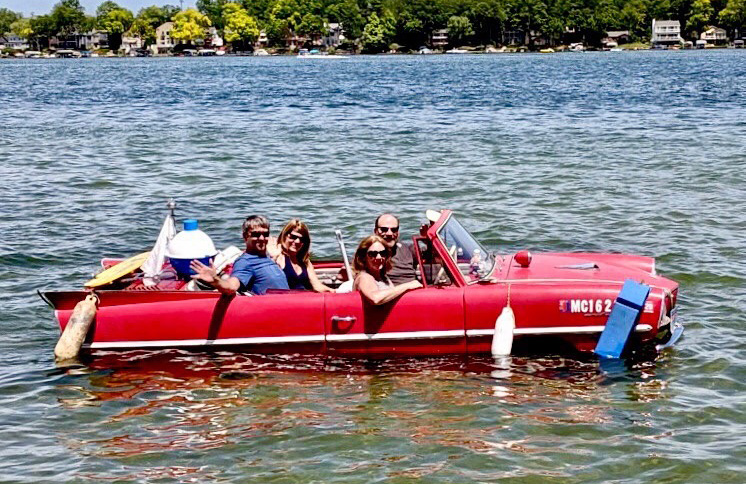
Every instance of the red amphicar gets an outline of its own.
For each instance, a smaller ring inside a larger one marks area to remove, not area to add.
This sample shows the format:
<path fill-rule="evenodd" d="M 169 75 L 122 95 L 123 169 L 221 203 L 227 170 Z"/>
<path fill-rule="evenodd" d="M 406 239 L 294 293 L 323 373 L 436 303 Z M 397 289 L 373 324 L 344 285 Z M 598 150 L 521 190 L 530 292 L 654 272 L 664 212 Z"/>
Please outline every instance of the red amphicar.
<path fill-rule="evenodd" d="M 657 274 L 654 258 L 632 255 L 592 253 L 530 253 L 522 251 L 512 255 L 492 255 L 463 227 L 449 210 L 428 213 L 430 221 L 412 241 L 422 288 L 408 292 L 393 302 L 380 306 L 369 305 L 358 292 L 338 293 L 317 293 L 305 291 L 275 291 L 261 296 L 237 295 L 230 297 L 178 280 L 163 280 L 147 288 L 137 276 L 96 289 L 98 308 L 82 349 L 87 350 L 170 348 L 226 349 L 232 347 L 256 353 L 321 354 L 354 357 L 383 357 L 455 354 L 490 354 L 497 318 L 508 305 L 513 310 L 515 325 L 513 332 L 517 345 L 550 338 L 583 352 L 593 351 L 625 280 L 631 279 L 648 285 L 651 289 L 628 343 L 628 350 L 673 345 L 684 329 L 676 320 L 678 283 Z M 91 291 L 42 292 L 42 297 L 53 308 L 61 329 L 65 329 L 75 305 Z M 316 262 L 317 275 L 330 287 L 340 286 L 344 262 Z M 549 350 L 560 351 L 560 345 Z"/>

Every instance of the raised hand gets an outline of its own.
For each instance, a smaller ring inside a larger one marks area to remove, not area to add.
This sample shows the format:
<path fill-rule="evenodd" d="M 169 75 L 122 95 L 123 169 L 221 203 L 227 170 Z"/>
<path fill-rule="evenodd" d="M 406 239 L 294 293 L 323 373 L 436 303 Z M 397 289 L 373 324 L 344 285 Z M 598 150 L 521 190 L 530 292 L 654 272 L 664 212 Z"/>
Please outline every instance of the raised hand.
<path fill-rule="evenodd" d="M 197 274 L 190 276 L 194 279 L 199 279 L 209 284 L 211 284 L 218 279 L 217 273 L 212 264 L 212 259 L 210 262 L 210 266 L 208 266 L 195 259 L 191 261 L 190 268 Z"/>

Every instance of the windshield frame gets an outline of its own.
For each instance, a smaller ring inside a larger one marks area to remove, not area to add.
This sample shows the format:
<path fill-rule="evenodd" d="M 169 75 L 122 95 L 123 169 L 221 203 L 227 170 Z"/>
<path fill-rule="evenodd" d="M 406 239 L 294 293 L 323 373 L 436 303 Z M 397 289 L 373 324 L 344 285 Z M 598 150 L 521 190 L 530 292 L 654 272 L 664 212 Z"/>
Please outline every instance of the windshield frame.
<path fill-rule="evenodd" d="M 489 251 L 455 218 L 451 212 L 444 214 L 446 217 L 440 220 L 435 231 L 435 235 L 451 261 L 457 272 L 467 285 L 473 284 L 490 279 L 497 263 L 497 258 Z M 475 249 L 479 249 L 482 255 L 482 260 L 490 268 L 477 278 L 471 281 L 458 267 L 458 256 L 454 257 L 450 256 L 448 244 L 443 232 L 454 226 L 458 227 L 453 232 L 460 232 L 459 237 L 462 243 L 461 250 L 466 249 L 465 245 L 471 245 L 467 260 L 472 258 Z M 466 243 L 463 243 L 465 237 Z"/>

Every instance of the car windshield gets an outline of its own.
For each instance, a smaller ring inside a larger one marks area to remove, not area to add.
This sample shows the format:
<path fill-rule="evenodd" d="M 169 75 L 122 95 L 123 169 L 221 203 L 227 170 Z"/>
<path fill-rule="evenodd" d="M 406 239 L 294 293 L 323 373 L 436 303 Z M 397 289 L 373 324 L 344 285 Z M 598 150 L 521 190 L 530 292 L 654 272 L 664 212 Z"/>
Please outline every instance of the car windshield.
<path fill-rule="evenodd" d="M 438 236 L 448 251 L 451 256 L 456 262 L 462 274 L 469 276 L 472 280 L 484 277 L 491 273 L 494 263 L 494 256 L 489 253 L 452 215 L 446 224 L 442 226 L 438 232 Z"/>

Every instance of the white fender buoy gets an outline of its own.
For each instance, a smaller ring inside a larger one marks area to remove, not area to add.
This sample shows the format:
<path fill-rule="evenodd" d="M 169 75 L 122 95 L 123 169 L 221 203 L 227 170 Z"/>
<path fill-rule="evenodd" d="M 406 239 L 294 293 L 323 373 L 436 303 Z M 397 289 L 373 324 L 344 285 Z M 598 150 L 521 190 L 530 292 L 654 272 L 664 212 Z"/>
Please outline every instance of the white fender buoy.
<path fill-rule="evenodd" d="M 96 315 L 97 307 L 96 308 L 97 298 L 95 295 L 90 294 L 83 300 L 77 303 L 67 324 L 55 347 L 54 352 L 56 360 L 66 360 L 75 358 L 79 353 L 87 334 L 88 330 Z"/>
<path fill-rule="evenodd" d="M 515 316 L 511 306 L 505 306 L 496 321 L 491 350 L 493 356 L 506 356 L 510 354 L 512 348 L 513 338 L 513 334 L 515 327 Z"/>

